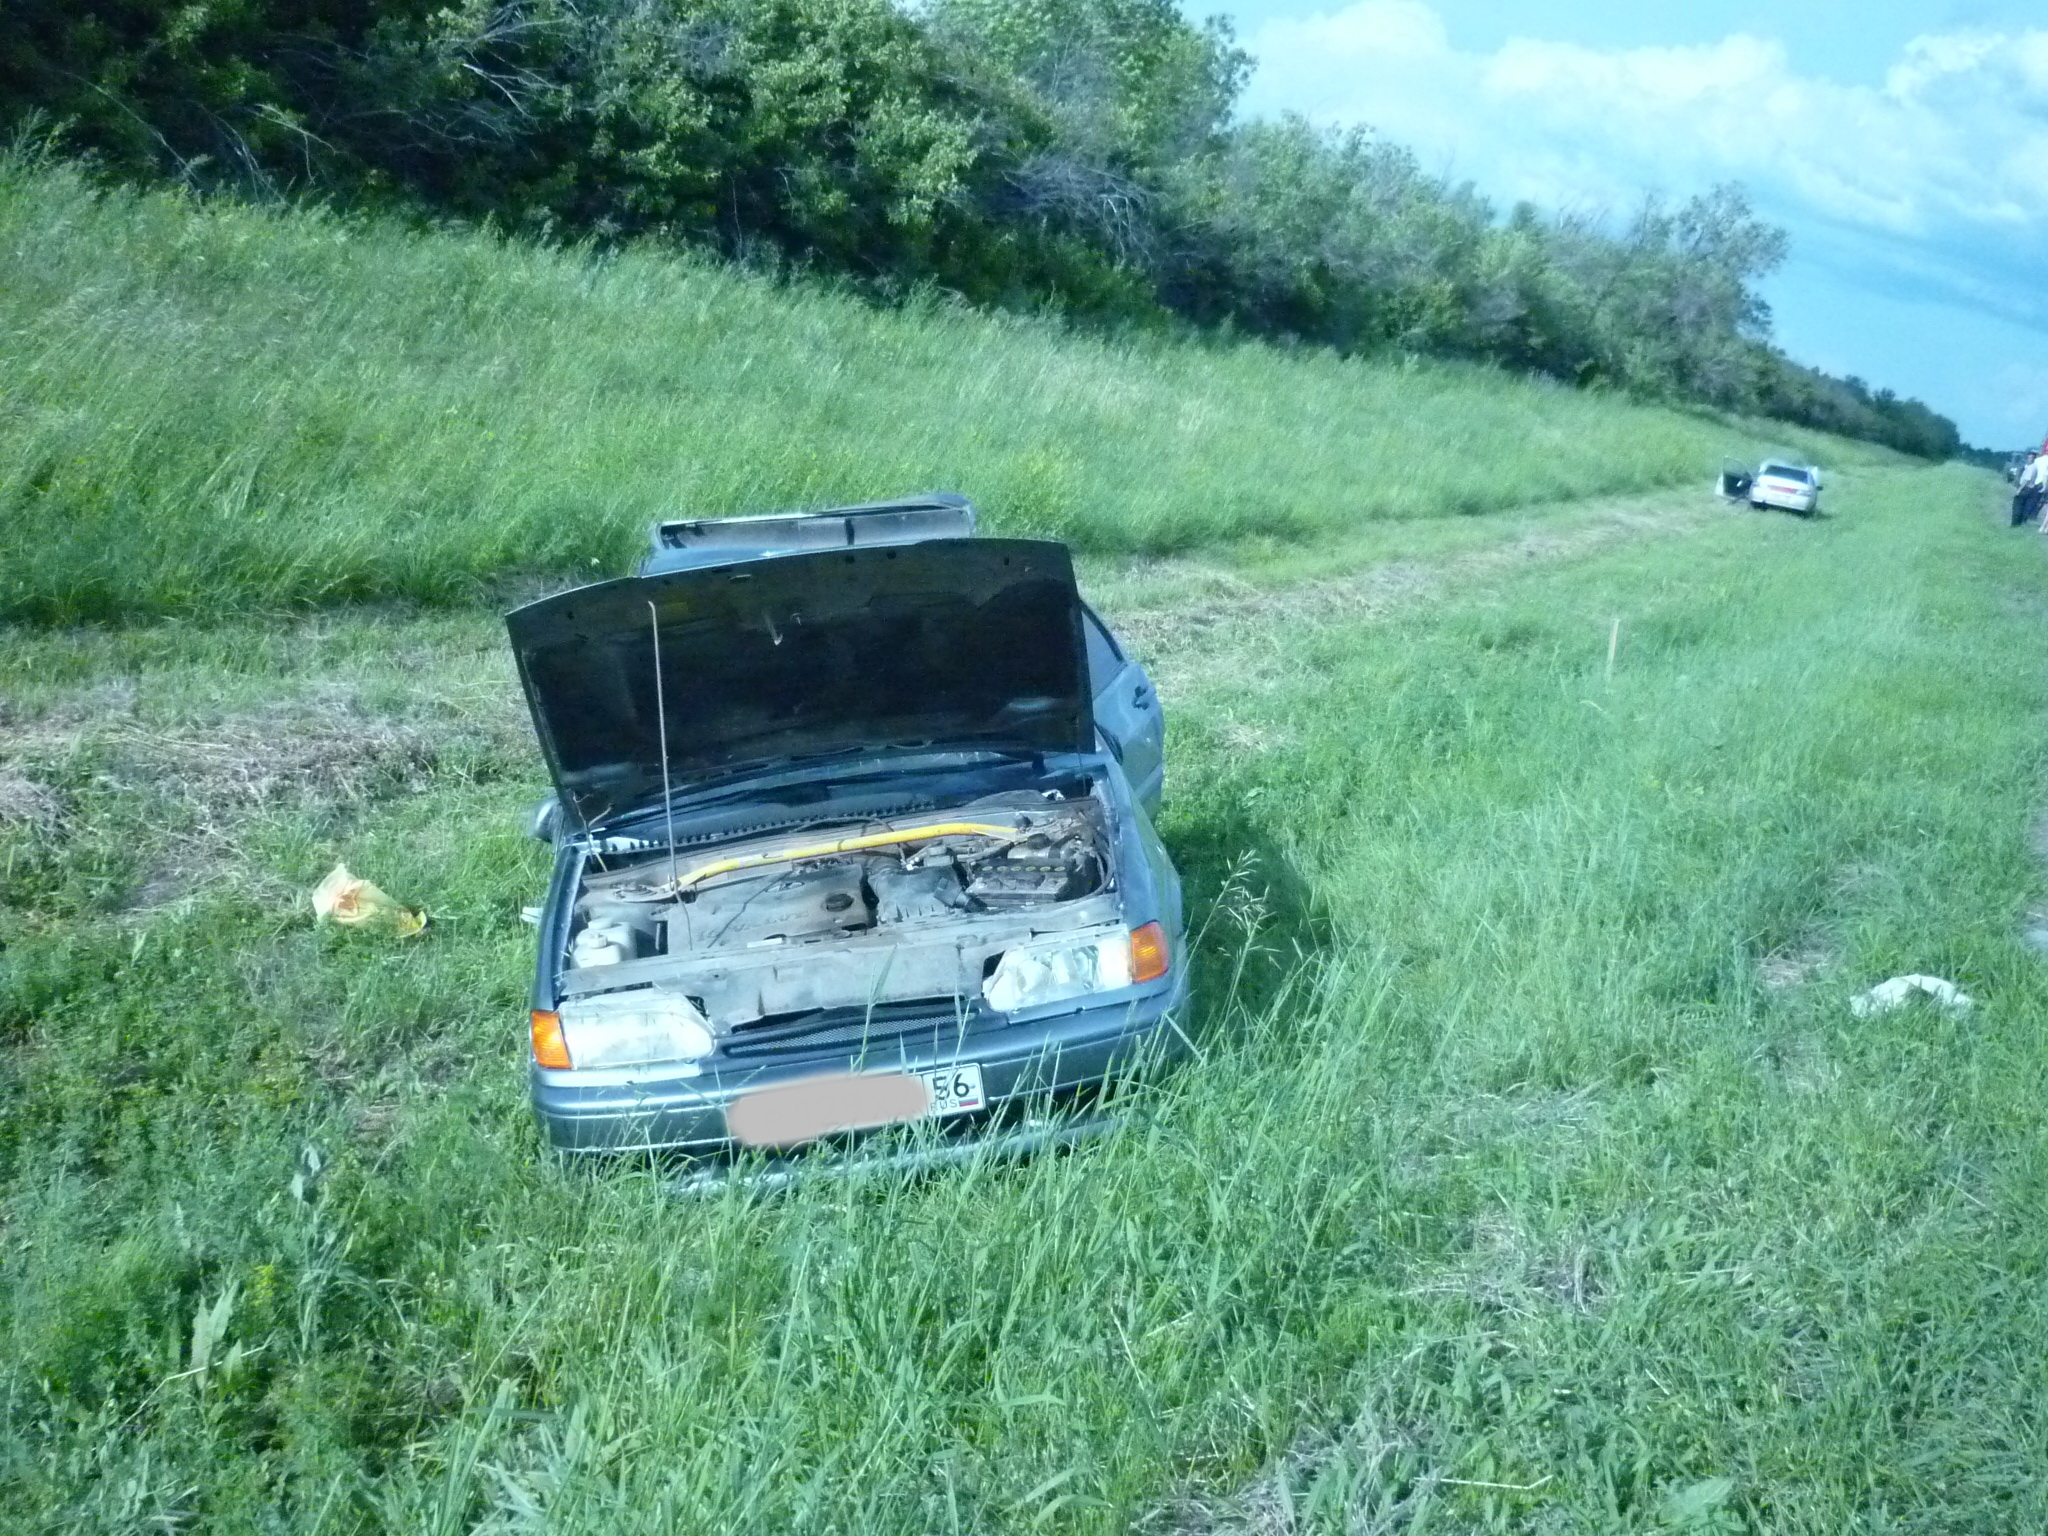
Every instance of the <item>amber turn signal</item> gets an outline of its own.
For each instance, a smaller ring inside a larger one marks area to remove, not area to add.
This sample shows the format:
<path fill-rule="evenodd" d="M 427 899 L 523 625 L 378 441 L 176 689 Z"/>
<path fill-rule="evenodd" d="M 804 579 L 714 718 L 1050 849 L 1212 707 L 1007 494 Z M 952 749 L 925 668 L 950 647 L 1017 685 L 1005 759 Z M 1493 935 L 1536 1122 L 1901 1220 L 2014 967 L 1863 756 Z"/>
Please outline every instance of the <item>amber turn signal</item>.
<path fill-rule="evenodd" d="M 544 1068 L 563 1070 L 571 1070 L 572 1064 L 558 1014 L 552 1011 L 535 1009 L 531 1014 L 531 1035 L 533 1055 L 537 1064 Z"/>
<path fill-rule="evenodd" d="M 1147 923 L 1132 931 L 1130 936 L 1131 956 L 1131 978 L 1134 984 L 1153 981 L 1165 975 L 1169 968 L 1169 956 L 1166 938 L 1161 924 L 1155 921 Z"/>

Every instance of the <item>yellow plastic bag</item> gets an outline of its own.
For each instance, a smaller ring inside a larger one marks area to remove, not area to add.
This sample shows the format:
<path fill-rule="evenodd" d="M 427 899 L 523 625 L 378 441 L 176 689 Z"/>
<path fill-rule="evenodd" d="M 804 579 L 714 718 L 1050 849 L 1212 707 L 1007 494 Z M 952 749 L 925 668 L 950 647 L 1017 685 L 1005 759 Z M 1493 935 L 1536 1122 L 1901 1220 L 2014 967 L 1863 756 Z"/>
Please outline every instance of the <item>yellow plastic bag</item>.
<path fill-rule="evenodd" d="M 385 933 L 398 938 L 410 938 L 423 931 L 427 923 L 425 913 L 402 906 L 373 883 L 353 876 L 344 864 L 338 863 L 310 894 L 317 920 L 331 921 L 341 926 Z"/>

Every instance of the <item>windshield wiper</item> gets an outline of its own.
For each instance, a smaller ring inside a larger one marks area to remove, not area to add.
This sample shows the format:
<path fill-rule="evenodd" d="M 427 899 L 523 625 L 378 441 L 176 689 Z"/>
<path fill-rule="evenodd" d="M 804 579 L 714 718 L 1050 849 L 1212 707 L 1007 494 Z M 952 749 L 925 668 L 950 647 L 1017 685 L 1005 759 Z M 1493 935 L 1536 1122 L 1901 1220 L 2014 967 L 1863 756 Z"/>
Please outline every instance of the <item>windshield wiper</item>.
<path fill-rule="evenodd" d="M 927 744 L 877 749 L 858 746 L 780 759 L 731 771 L 708 784 L 702 781 L 677 791 L 666 804 L 658 798 L 603 822 L 605 832 L 638 825 L 664 816 L 667 810 L 696 811 L 756 795 L 771 796 L 777 791 L 800 787 L 821 790 L 892 777 L 915 771 L 937 773 L 956 771 L 991 762 L 1038 762 L 1045 754 L 1039 749 L 1022 745 L 981 744 L 952 746 Z M 872 759 L 840 773 L 820 773 L 821 766 L 835 759 L 857 756 Z"/>
<path fill-rule="evenodd" d="M 1011 747 L 978 744 L 974 746 L 951 746 L 931 745 L 893 749 L 877 757 L 872 765 L 859 770 L 813 781 L 834 785 L 892 776 L 918 766 L 937 772 L 956 770 L 991 762 L 1039 762 L 1045 755 L 1041 749 L 1021 746 Z"/>

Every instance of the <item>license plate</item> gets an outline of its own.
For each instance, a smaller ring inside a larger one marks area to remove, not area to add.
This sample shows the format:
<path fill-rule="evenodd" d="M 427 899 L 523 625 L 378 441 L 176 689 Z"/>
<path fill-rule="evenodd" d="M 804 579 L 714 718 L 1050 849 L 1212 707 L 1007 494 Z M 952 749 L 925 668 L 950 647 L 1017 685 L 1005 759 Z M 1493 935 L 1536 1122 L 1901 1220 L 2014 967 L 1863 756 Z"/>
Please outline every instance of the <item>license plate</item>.
<path fill-rule="evenodd" d="M 726 1110 L 729 1133 L 743 1144 L 762 1147 L 791 1147 L 829 1134 L 976 1111 L 986 1106 L 980 1066 L 973 1063 L 960 1063 L 920 1072 L 836 1073 L 792 1081 L 739 1098 Z"/>
<path fill-rule="evenodd" d="M 986 1107 L 981 1068 L 976 1063 L 956 1063 L 945 1067 L 925 1071 L 918 1074 L 926 1086 L 930 1100 L 927 1117 L 939 1117 L 974 1111 Z"/>

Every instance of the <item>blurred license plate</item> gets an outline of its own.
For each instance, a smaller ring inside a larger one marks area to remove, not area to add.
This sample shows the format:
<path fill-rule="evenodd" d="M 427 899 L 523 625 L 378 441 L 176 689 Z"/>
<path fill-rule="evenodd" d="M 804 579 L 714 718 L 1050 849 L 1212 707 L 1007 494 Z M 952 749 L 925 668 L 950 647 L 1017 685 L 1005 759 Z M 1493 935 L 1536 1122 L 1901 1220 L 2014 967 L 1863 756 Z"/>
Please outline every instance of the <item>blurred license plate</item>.
<path fill-rule="evenodd" d="M 928 1090 L 930 1100 L 927 1116 L 936 1117 L 968 1112 L 984 1108 L 986 1104 L 980 1065 L 972 1063 L 957 1063 L 943 1068 L 928 1070 L 918 1074 Z"/>

